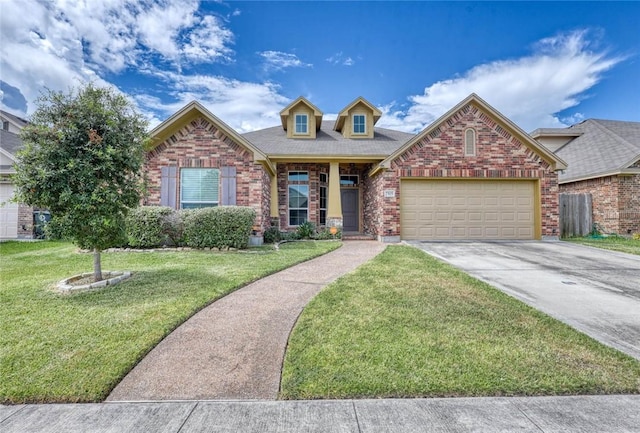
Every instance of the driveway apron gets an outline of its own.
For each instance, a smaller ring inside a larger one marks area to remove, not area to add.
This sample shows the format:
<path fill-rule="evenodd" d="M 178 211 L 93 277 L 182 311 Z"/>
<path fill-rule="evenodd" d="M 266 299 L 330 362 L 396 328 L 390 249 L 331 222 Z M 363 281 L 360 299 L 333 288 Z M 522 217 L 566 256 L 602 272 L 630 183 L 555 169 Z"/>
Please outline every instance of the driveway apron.
<path fill-rule="evenodd" d="M 473 276 L 568 324 L 605 344 L 616 348 L 640 360 L 640 256 L 599 249 L 560 241 L 547 242 L 410 242 L 415 246 L 458 267 Z"/>
<path fill-rule="evenodd" d="M 276 399 L 279 388 L 281 369 L 288 337 L 303 307 L 325 286 L 369 260 L 385 249 L 384 244 L 372 241 L 348 241 L 340 248 L 328 254 L 292 267 L 257 281 L 222 298 L 196 314 L 163 340 L 132 370 L 112 392 L 107 401 L 241 399 Z"/>

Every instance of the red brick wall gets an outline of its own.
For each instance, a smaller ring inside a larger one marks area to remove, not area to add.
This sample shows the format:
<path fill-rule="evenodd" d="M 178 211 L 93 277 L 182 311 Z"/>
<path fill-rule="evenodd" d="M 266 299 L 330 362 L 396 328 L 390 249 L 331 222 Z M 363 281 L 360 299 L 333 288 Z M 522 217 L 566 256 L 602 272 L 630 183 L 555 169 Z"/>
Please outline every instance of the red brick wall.
<path fill-rule="evenodd" d="M 254 162 L 252 152 L 234 142 L 213 124 L 202 118 L 198 118 L 186 124 L 170 137 L 147 154 L 147 159 L 145 163 L 145 172 L 148 184 L 148 196 L 144 204 L 155 205 L 160 205 L 161 166 L 175 166 L 179 168 L 219 168 L 225 166 L 236 166 L 236 204 L 240 206 L 249 206 L 254 208 L 257 214 L 255 226 L 267 227 L 269 223 L 268 203 L 269 193 L 265 194 L 265 190 L 269 189 L 268 175 L 262 165 Z M 177 187 L 177 195 L 180 190 L 180 177 L 178 174 Z M 179 206 L 179 197 L 175 198 Z"/>
<path fill-rule="evenodd" d="M 446 120 L 436 129 L 398 157 L 391 165 L 390 169 L 376 175 L 382 179 L 373 179 L 378 200 L 384 203 L 382 212 L 371 218 L 377 222 L 371 226 L 377 235 L 400 236 L 400 177 L 440 178 L 519 179 L 539 180 L 541 202 L 541 236 L 558 236 L 558 193 L 557 174 L 551 169 L 550 165 L 489 116 L 472 104 L 464 107 Z M 476 130 L 476 156 L 464 156 L 464 130 L 470 127 Z M 395 190 L 395 198 L 391 199 L 380 198 L 387 189 Z"/>
<path fill-rule="evenodd" d="M 29 239 L 33 238 L 34 234 L 33 214 L 34 208 L 21 203 L 18 206 L 18 220 L 17 237 L 20 239 Z"/>
<path fill-rule="evenodd" d="M 592 193 L 593 216 L 594 223 L 600 224 L 605 233 L 611 233 L 624 234 L 640 232 L 640 175 L 632 176 L 609 176 L 576 182 L 567 183 L 560 185 L 560 193 Z"/>

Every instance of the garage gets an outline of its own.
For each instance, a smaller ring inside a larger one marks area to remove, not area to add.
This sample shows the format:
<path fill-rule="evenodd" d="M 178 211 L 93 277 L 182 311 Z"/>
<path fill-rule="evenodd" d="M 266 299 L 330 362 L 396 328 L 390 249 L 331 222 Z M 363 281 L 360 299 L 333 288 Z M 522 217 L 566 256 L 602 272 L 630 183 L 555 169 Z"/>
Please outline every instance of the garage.
<path fill-rule="evenodd" d="M 536 227 L 536 181 L 524 180 L 486 180 L 482 179 L 466 180 L 426 180 L 402 179 L 400 187 L 401 197 L 401 238 L 408 240 L 461 240 L 470 239 L 493 240 L 528 240 L 537 238 Z"/>
<path fill-rule="evenodd" d="M 0 239 L 13 239 L 17 238 L 18 218 L 18 204 L 9 202 L 13 195 L 14 188 L 12 184 L 6 183 L 0 183 Z"/>

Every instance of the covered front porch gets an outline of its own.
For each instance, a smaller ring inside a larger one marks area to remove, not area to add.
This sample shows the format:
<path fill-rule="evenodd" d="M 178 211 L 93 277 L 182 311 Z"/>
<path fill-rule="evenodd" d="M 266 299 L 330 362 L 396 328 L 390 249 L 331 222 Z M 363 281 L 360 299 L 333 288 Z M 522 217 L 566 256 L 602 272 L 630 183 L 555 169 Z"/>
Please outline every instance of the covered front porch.
<path fill-rule="evenodd" d="M 310 162 L 282 161 L 276 162 L 276 175 L 272 177 L 270 210 L 272 225 L 284 231 L 294 230 L 301 224 L 308 221 L 319 227 L 336 227 L 348 236 L 377 235 L 371 229 L 369 196 L 371 195 L 371 181 L 369 174 L 374 164 L 372 161 L 335 160 L 323 162 Z"/>

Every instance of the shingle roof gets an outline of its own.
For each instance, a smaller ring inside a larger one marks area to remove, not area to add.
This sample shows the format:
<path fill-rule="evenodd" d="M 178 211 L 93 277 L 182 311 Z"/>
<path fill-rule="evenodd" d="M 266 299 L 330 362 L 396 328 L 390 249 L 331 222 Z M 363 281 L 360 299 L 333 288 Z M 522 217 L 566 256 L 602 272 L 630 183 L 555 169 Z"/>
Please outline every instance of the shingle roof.
<path fill-rule="evenodd" d="M 602 174 L 623 170 L 640 158 L 640 122 L 631 122 L 589 119 L 565 129 L 569 131 L 581 132 L 582 134 L 557 150 L 556 154 L 568 162 L 568 167 L 559 177 L 559 182 L 566 182 L 576 179 L 595 177 Z"/>
<path fill-rule="evenodd" d="M 348 139 L 332 129 L 334 121 L 322 121 L 321 130 L 317 132 L 316 139 L 289 139 L 281 126 L 269 128 L 243 134 L 246 139 L 270 157 L 292 155 L 327 156 L 343 156 L 384 157 L 388 156 L 414 136 L 414 134 L 380 128 L 374 128 L 374 139 Z"/>
<path fill-rule="evenodd" d="M 21 128 L 25 127 L 28 123 L 28 121 L 12 114 L 3 110 L 0 110 L 1 115 L 6 118 Z"/>
<path fill-rule="evenodd" d="M 18 135 L 4 130 L 0 129 L 0 148 L 6 151 L 15 157 L 16 153 L 23 147 L 22 141 Z"/>

